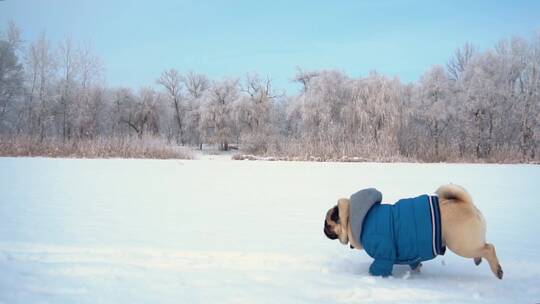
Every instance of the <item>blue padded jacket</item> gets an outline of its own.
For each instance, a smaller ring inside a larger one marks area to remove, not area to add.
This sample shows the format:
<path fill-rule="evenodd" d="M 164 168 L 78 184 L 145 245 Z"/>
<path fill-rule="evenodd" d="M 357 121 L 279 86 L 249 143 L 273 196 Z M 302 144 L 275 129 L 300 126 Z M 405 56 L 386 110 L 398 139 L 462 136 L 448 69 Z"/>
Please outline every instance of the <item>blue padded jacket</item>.
<path fill-rule="evenodd" d="M 393 205 L 379 203 L 372 206 L 363 221 L 361 235 L 361 243 L 368 255 L 375 259 L 369 270 L 372 275 L 391 276 L 393 264 L 409 264 L 414 270 L 420 262 L 432 259 L 439 255 L 444 255 L 445 249 L 441 237 L 441 227 L 439 203 L 437 196 L 422 195 L 417 197 L 400 200 Z"/>

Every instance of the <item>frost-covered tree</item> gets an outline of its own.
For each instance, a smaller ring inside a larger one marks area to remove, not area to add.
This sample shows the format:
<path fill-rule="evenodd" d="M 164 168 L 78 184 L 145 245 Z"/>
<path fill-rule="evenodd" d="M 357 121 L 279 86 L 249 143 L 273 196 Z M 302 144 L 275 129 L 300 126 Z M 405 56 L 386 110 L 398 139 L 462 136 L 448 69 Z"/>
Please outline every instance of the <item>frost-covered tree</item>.
<path fill-rule="evenodd" d="M 16 100 L 19 99 L 23 92 L 23 68 L 17 55 L 17 49 L 19 45 L 19 40 L 16 28 L 11 28 L 11 31 L 9 31 L 7 37 L 2 37 L 5 35 L 0 35 L 0 134 L 13 130 L 16 124 L 15 105 Z M 13 113 L 7 113 L 11 111 Z"/>
<path fill-rule="evenodd" d="M 56 79 L 57 64 L 49 41 L 43 33 L 37 41 L 31 43 L 28 49 L 27 59 L 25 71 L 27 74 L 28 90 L 25 102 L 24 112 L 23 116 L 27 122 L 28 133 L 38 136 L 41 141 L 49 134 L 52 133 L 53 110 L 55 95 L 54 86 Z"/>
<path fill-rule="evenodd" d="M 54 113 L 56 124 L 60 126 L 59 128 L 63 141 L 69 140 L 73 136 L 78 138 L 95 137 L 100 117 L 98 113 L 104 103 L 103 96 L 103 88 L 98 83 L 102 69 L 101 61 L 93 53 L 89 46 L 76 47 L 70 38 L 66 38 L 61 43 L 57 51 L 58 73 L 58 80 L 55 86 L 57 89 L 57 98 Z"/>
<path fill-rule="evenodd" d="M 399 121 L 401 84 L 398 78 L 390 79 L 376 73 L 372 73 L 367 77 L 357 82 L 355 96 L 357 103 L 363 113 L 363 119 L 360 124 L 361 128 L 368 139 L 367 143 L 375 149 L 382 149 L 381 153 L 389 152 L 394 153 L 397 149 L 397 133 L 399 126 Z"/>
<path fill-rule="evenodd" d="M 460 48 L 458 48 L 450 59 L 447 64 L 447 69 L 451 79 L 454 80 L 459 80 L 461 77 L 471 59 L 476 52 L 475 47 L 470 43 L 466 43 Z"/>
<path fill-rule="evenodd" d="M 218 144 L 221 150 L 228 150 L 230 143 L 234 141 L 234 136 L 236 128 L 236 124 L 233 115 L 233 105 L 237 100 L 239 93 L 237 80 L 226 79 L 219 82 L 213 83 L 206 93 L 203 98 L 203 104 L 201 120 L 201 127 L 204 139 L 209 143 Z"/>
<path fill-rule="evenodd" d="M 184 78 L 183 76 L 183 82 L 187 92 L 186 116 L 185 119 L 186 121 L 187 139 L 190 144 L 197 145 L 201 150 L 203 145 L 201 127 L 201 121 L 203 97 L 210 86 L 210 82 L 206 75 L 193 72 L 188 72 Z"/>
<path fill-rule="evenodd" d="M 274 140 L 277 129 L 272 119 L 272 115 L 275 105 L 275 99 L 281 95 L 273 91 L 272 80 L 268 77 L 263 80 L 256 74 L 248 74 L 244 82 L 241 87 L 243 94 L 236 102 L 234 106 L 234 115 L 238 125 L 238 129 L 241 143 L 244 149 L 249 152 L 265 153 L 270 145 Z"/>
<path fill-rule="evenodd" d="M 521 72 L 515 82 L 515 91 L 517 91 L 519 96 L 517 99 L 517 116 L 516 120 L 519 125 L 519 137 L 518 144 L 523 160 L 533 160 L 537 158 L 540 146 L 540 32 L 537 32 L 530 44 L 524 60 L 527 64 Z"/>
<path fill-rule="evenodd" d="M 186 107 L 183 95 L 182 80 L 183 80 L 181 74 L 175 69 L 171 69 L 163 72 L 160 77 L 157 81 L 157 83 L 164 87 L 168 95 L 170 101 L 174 110 L 174 118 L 177 124 L 178 136 L 176 137 L 177 143 L 185 143 L 184 135 L 184 131 L 185 107 Z"/>
<path fill-rule="evenodd" d="M 416 82 L 408 83 L 373 72 L 361 77 L 352 77 L 341 71 L 331 70 L 308 71 L 298 68 L 292 80 L 300 85 L 299 93 L 286 96 L 277 92 L 269 79 L 251 73 L 241 81 L 226 79 L 212 81 L 206 75 L 193 72 L 182 74 L 173 69 L 164 71 L 156 81 L 163 91 L 159 93 L 150 88 L 109 88 L 102 77 L 103 64 L 87 44 L 81 45 L 66 37 L 55 49 L 44 34 L 34 41 L 24 44 L 20 33 L 13 23 L 0 36 L 0 137 L 28 136 L 43 141 L 63 140 L 67 143 L 111 137 L 154 136 L 203 148 L 203 144 L 216 144 L 225 151 L 234 141 L 238 148 L 251 153 L 332 159 L 358 156 L 373 159 L 393 159 L 402 157 L 431 161 L 459 160 L 506 161 L 538 161 L 540 157 L 540 33 L 529 39 L 517 37 L 502 40 L 492 48 L 479 51 L 469 42 L 455 51 L 444 68 L 434 65 Z"/>
<path fill-rule="evenodd" d="M 350 101 L 347 76 L 338 71 L 320 71 L 317 75 L 311 78 L 307 84 L 307 90 L 299 96 L 301 105 L 302 121 L 301 131 L 309 142 L 307 143 L 312 151 L 311 154 L 318 150 L 324 150 L 328 153 L 336 147 L 335 143 L 340 141 L 340 133 L 343 110 L 346 103 Z"/>
<path fill-rule="evenodd" d="M 129 126 L 135 132 L 140 139 L 147 133 L 156 134 L 159 132 L 159 94 L 153 90 L 148 88 L 143 88 L 140 91 L 138 96 L 134 96 L 129 90 L 123 90 L 118 92 L 117 99 L 118 97 L 117 103 L 123 110 L 120 117 L 121 122 Z"/>
<path fill-rule="evenodd" d="M 389 154 L 397 150 L 397 143 L 396 136 L 398 128 L 400 114 L 400 93 L 401 87 L 398 79 L 392 80 L 374 73 L 365 78 L 353 79 L 338 71 L 320 71 L 310 73 L 310 77 L 305 82 L 305 90 L 296 97 L 288 108 L 290 119 L 296 119 L 300 116 L 301 124 L 289 121 L 288 126 L 300 134 L 294 137 L 300 139 L 306 147 L 304 153 L 320 155 L 324 157 L 339 157 L 354 154 L 364 154 L 376 151 Z"/>
<path fill-rule="evenodd" d="M 302 91 L 305 92 L 308 90 L 309 86 L 309 82 L 310 82 L 312 78 L 316 77 L 319 73 L 315 71 L 306 71 L 302 69 L 299 67 L 297 67 L 297 71 L 295 77 L 294 75 L 293 81 L 300 83 L 302 86 Z"/>
<path fill-rule="evenodd" d="M 427 155 L 434 155 L 432 159 L 437 160 L 441 159 L 441 151 L 445 145 L 448 150 L 449 143 L 444 137 L 447 128 L 452 118 L 452 112 L 450 104 L 450 98 L 449 79 L 444 69 L 440 66 L 434 66 L 424 74 L 421 78 L 413 96 L 416 108 L 414 109 L 412 122 L 419 124 L 421 128 L 425 131 L 426 138 L 418 137 L 416 143 L 419 147 L 419 152 L 424 150 Z"/>
<path fill-rule="evenodd" d="M 76 51 L 70 38 L 66 38 L 59 46 L 58 65 L 60 72 L 60 77 L 58 85 L 59 92 L 57 105 L 55 113 L 60 121 L 62 138 L 64 142 L 71 137 L 73 125 L 72 119 L 74 115 L 75 107 L 74 103 L 75 103 L 77 97 L 78 89 L 77 79 L 79 71 L 76 55 Z"/>

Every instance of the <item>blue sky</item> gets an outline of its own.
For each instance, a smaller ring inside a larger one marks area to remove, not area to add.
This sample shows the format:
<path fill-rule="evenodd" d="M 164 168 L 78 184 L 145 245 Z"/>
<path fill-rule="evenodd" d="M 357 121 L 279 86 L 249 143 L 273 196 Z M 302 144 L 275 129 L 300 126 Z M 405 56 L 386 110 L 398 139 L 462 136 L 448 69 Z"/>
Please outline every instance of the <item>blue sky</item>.
<path fill-rule="evenodd" d="M 340 69 L 355 77 L 366 75 L 374 69 L 388 76 L 398 76 L 405 82 L 414 81 L 433 64 L 444 64 L 456 48 L 469 41 L 482 49 L 492 47 L 499 39 L 516 35 L 529 37 L 540 28 L 540 1 L 402 1 L 390 0 L 368 1 L 280 1 L 188 1 L 22 0 L 0 0 L 0 23 L 3 28 L 10 19 L 21 28 L 25 41 L 35 40 L 43 30 L 55 44 L 67 35 L 76 41 L 91 43 L 95 51 L 104 60 L 106 81 L 112 86 L 138 87 L 144 85 L 155 85 L 155 80 L 163 70 L 174 67 L 183 72 L 190 70 L 204 73 L 215 79 L 225 76 L 240 77 L 249 71 L 272 77 L 276 86 L 294 94 L 298 86 L 290 82 L 297 66 L 307 69 Z"/>

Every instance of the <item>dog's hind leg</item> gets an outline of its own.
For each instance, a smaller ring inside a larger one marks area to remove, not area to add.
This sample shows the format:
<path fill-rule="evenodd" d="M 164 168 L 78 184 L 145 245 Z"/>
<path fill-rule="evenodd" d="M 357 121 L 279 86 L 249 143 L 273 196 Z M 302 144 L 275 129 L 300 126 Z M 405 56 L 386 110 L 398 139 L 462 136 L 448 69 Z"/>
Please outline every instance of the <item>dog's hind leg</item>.
<path fill-rule="evenodd" d="M 480 251 L 478 256 L 485 258 L 487 260 L 492 271 L 497 278 L 502 279 L 503 275 L 503 271 L 501 266 L 496 255 L 495 248 L 492 244 L 486 243 Z M 476 257 L 475 260 L 476 262 Z"/>
<path fill-rule="evenodd" d="M 480 257 L 475 257 L 474 260 L 475 265 L 477 265 L 477 266 L 482 262 L 482 258 Z"/>

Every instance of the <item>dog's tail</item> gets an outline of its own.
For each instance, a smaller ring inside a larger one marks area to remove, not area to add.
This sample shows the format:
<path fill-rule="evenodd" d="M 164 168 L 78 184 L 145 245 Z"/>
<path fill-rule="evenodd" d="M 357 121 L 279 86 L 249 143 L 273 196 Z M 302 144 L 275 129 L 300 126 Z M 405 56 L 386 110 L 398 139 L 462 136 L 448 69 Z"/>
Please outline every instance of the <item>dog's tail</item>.
<path fill-rule="evenodd" d="M 437 189 L 436 193 L 441 200 L 451 200 L 458 203 L 472 203 L 472 199 L 468 192 L 462 187 L 458 185 L 451 184 L 441 186 Z"/>

